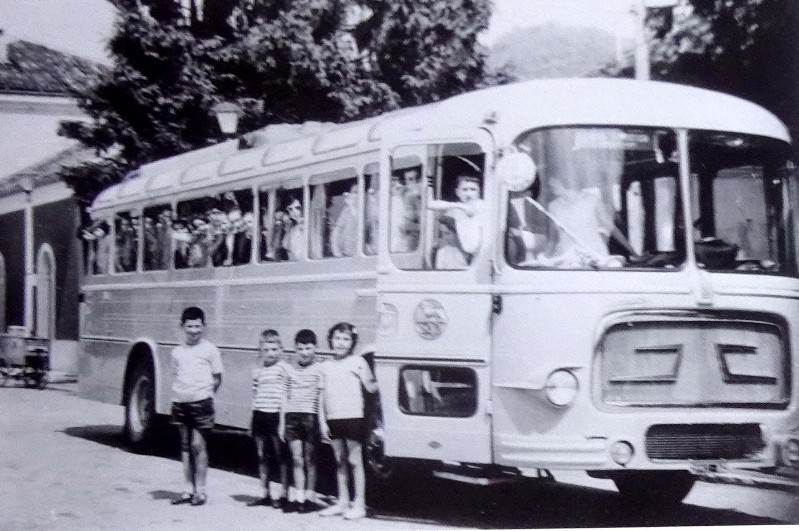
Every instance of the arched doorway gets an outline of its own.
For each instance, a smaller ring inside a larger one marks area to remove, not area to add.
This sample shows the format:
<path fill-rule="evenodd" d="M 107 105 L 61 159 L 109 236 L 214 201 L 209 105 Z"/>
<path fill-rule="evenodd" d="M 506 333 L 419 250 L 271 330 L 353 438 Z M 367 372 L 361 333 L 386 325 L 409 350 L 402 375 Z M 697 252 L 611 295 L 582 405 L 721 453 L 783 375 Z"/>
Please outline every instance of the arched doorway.
<path fill-rule="evenodd" d="M 6 271 L 4 258 L 2 254 L 0 254 L 0 333 L 5 333 L 6 329 Z"/>
<path fill-rule="evenodd" d="M 54 339 L 55 333 L 55 310 L 56 304 L 55 279 L 56 265 L 53 251 L 49 244 L 42 244 L 38 254 L 36 264 L 35 318 L 35 330 L 37 336 Z"/>

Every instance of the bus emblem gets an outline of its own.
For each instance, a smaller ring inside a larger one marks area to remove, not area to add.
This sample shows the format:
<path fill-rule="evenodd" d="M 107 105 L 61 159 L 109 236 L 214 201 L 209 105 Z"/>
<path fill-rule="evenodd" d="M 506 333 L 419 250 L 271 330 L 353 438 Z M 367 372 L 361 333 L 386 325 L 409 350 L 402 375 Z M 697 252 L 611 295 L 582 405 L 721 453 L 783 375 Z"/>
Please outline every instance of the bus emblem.
<path fill-rule="evenodd" d="M 432 340 L 441 336 L 446 329 L 447 321 L 447 316 L 443 306 L 440 302 L 434 299 L 423 299 L 417 306 L 414 313 L 414 327 L 417 332 L 423 339 Z"/>

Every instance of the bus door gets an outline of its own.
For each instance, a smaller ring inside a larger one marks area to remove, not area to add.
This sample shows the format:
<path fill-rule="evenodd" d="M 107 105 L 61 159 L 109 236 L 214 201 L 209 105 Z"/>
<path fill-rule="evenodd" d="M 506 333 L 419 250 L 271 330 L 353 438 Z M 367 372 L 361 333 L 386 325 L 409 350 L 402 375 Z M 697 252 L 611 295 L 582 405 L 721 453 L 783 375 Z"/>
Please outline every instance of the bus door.
<path fill-rule="evenodd" d="M 450 130 L 446 136 L 406 137 L 384 149 L 380 188 L 382 205 L 380 224 L 382 237 L 377 282 L 379 320 L 375 364 L 380 385 L 387 456 L 476 463 L 491 463 L 490 419 L 488 402 L 490 390 L 490 317 L 491 313 L 489 245 L 494 203 L 488 199 L 492 183 L 486 178 L 492 155 L 492 140 L 487 131 L 475 130 L 458 137 Z"/>

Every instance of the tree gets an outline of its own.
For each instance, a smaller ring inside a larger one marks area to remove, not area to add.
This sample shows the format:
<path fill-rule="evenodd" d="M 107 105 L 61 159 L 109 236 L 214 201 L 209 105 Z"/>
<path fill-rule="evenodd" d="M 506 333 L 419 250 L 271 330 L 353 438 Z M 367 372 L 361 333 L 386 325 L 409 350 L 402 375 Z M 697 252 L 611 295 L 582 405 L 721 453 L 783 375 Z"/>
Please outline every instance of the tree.
<path fill-rule="evenodd" d="M 679 82 L 723 91 L 749 99 L 769 109 L 790 125 L 799 129 L 799 0 L 691 0 L 676 12 L 670 27 L 663 27 L 661 17 L 655 12 L 649 19 L 649 28 L 654 35 L 662 35 L 651 42 L 652 78 Z"/>
<path fill-rule="evenodd" d="M 486 52 L 475 38 L 487 27 L 491 0 L 115 0 L 119 15 L 114 34 L 108 45 L 114 65 L 89 88 L 76 92 L 80 106 L 92 121 L 63 123 L 62 133 L 94 148 L 102 158 L 89 164 L 64 169 L 61 176 L 85 202 L 141 164 L 208 145 L 221 139 L 211 109 L 220 100 L 236 101 L 244 110 L 240 127 L 247 131 L 273 123 L 298 123 L 309 120 L 338 122 L 367 117 L 398 108 L 439 100 L 493 81 L 485 72 Z"/>

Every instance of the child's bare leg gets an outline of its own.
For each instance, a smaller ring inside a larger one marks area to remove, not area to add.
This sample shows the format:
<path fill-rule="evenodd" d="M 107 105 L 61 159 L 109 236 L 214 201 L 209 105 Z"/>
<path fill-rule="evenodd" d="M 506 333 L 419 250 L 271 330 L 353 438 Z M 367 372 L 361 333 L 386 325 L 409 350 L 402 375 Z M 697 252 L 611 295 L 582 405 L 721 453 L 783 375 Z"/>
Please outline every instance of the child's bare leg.
<path fill-rule="evenodd" d="M 362 452 L 362 445 L 360 441 L 347 439 L 346 444 L 349 464 L 352 468 L 352 474 L 354 486 L 354 492 L 353 507 L 365 508 L 365 476 Z"/>
<path fill-rule="evenodd" d="M 259 477 L 264 494 L 263 497 L 265 498 L 269 496 L 268 474 L 267 455 L 265 446 L 266 442 L 266 438 L 259 436 L 254 436 L 254 441 L 256 449 L 258 463 Z"/>
<path fill-rule="evenodd" d="M 292 440 L 290 443 L 290 450 L 292 455 L 293 471 L 293 483 L 296 499 L 291 501 L 303 502 L 305 499 L 305 488 L 306 484 L 305 473 L 305 468 L 303 448 L 304 442 L 300 440 Z"/>
<path fill-rule="evenodd" d="M 178 428 L 181 441 L 181 459 L 183 466 L 184 476 L 186 483 L 185 492 L 194 494 L 196 491 L 196 487 L 194 479 L 194 475 L 193 458 L 191 448 L 192 430 L 187 426 L 179 423 Z"/>
<path fill-rule="evenodd" d="M 195 428 L 192 432 L 191 448 L 194 459 L 194 476 L 196 487 L 197 494 L 205 494 L 206 490 L 206 481 L 208 465 L 208 457 L 205 436 L 204 432 Z"/>
<path fill-rule="evenodd" d="M 305 497 L 304 499 L 314 502 L 316 501 L 316 481 L 317 477 L 316 470 L 315 447 L 313 441 L 307 441 L 303 443 L 304 457 L 306 467 L 307 475 Z"/>
<path fill-rule="evenodd" d="M 330 507 L 319 513 L 323 516 L 332 516 L 342 514 L 346 511 L 349 505 L 349 493 L 347 477 L 348 476 L 346 447 L 344 439 L 332 439 L 331 442 L 336 462 L 336 475 L 338 495 L 336 505 Z"/>
<path fill-rule="evenodd" d="M 271 447 L 271 454 L 274 460 L 273 462 L 277 465 L 279 471 L 280 483 L 274 482 L 270 483 L 270 495 L 274 501 L 287 496 L 288 490 L 288 468 L 286 460 L 283 454 L 283 443 L 277 435 L 271 435 L 268 441 Z"/>

